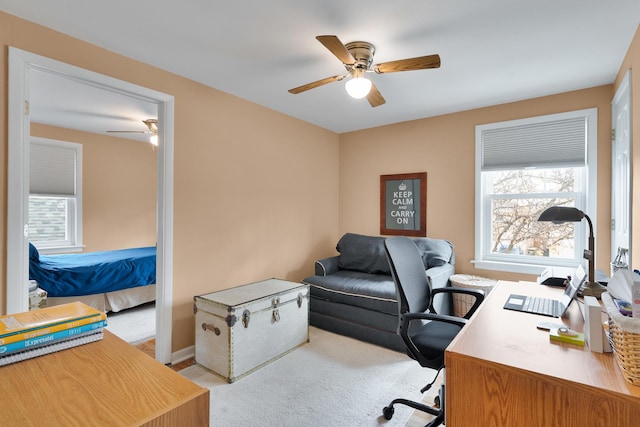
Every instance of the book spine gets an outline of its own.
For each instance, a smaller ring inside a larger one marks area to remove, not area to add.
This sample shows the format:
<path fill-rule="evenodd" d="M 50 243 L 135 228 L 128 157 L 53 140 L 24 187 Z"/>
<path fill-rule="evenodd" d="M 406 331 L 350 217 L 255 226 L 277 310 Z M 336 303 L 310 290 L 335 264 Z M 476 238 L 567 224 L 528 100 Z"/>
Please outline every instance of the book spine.
<path fill-rule="evenodd" d="M 106 326 L 106 321 L 99 321 L 87 325 L 48 334 L 37 337 L 16 342 L 2 346 L 0 346 L 0 355 L 7 355 L 28 349 L 40 347 L 48 345 L 64 339 L 100 329 Z"/>
<path fill-rule="evenodd" d="M 25 340 L 34 338 L 52 333 L 66 330 L 97 322 L 106 320 L 107 318 L 106 313 L 102 313 L 96 317 L 89 317 L 76 320 L 71 320 L 67 322 L 28 331 L 8 336 L 4 338 L 0 338 L 0 346 Z"/>
<path fill-rule="evenodd" d="M 80 336 L 75 336 L 69 339 L 56 342 L 52 344 L 15 353 L 10 355 L 0 356 L 0 366 L 3 366 L 55 352 L 71 348 L 85 344 L 101 340 L 103 337 L 103 330 L 99 329 Z"/>
<path fill-rule="evenodd" d="M 25 312 L 0 316 L 0 338 L 28 331 L 84 318 L 99 316 L 101 311 L 78 301 L 70 303 L 63 304 Z"/>
<path fill-rule="evenodd" d="M 88 318 L 92 318 L 94 319 L 100 317 L 100 312 L 93 314 L 85 316 L 70 317 L 57 321 L 53 321 L 32 326 L 25 326 L 21 328 L 16 328 L 9 333 L 1 334 L 0 337 L 1 338 L 5 339 L 10 336 L 22 333 L 35 331 L 40 329 L 44 327 L 53 326 Z"/>

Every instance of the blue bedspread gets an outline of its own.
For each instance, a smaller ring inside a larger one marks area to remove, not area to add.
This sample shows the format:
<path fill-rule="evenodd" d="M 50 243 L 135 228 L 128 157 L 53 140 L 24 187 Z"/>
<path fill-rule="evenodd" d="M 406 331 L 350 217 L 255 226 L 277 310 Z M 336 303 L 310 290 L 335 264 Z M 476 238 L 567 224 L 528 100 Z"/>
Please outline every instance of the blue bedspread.
<path fill-rule="evenodd" d="M 30 244 L 29 276 L 31 280 L 36 280 L 40 288 L 45 289 L 50 297 L 61 297 L 89 295 L 115 291 L 135 287 L 154 284 L 156 279 L 156 247 L 135 248 L 101 252 L 55 255 L 39 255 L 35 247 Z"/>

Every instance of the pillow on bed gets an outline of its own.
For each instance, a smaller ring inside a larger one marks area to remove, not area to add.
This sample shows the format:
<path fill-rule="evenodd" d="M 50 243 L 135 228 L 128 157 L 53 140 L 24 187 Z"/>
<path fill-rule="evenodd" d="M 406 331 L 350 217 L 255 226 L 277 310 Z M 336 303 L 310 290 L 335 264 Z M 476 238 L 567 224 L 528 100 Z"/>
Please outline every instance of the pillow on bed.
<path fill-rule="evenodd" d="M 29 259 L 34 261 L 37 262 L 39 261 L 39 253 L 37 249 L 33 244 L 29 243 Z"/>

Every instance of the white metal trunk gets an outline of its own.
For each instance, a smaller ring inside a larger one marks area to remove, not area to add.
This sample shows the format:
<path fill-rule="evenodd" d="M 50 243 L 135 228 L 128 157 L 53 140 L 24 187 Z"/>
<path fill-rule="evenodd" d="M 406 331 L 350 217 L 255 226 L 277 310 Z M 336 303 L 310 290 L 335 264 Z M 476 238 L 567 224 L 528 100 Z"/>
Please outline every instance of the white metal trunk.
<path fill-rule="evenodd" d="M 270 279 L 258 282 L 194 297 L 195 304 L 196 330 L 195 357 L 198 364 L 219 375 L 231 383 L 308 342 L 309 292 L 309 285 L 274 279 Z"/>

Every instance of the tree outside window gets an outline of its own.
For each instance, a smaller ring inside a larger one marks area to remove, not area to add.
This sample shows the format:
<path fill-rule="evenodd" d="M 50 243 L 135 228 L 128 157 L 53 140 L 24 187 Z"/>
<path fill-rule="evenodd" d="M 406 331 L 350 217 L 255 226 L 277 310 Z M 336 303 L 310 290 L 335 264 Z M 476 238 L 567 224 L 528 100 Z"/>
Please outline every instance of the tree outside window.
<path fill-rule="evenodd" d="M 509 171 L 490 172 L 491 190 L 488 196 L 491 200 L 491 254 L 520 255 L 539 257 L 573 258 L 575 251 L 575 227 L 572 222 L 558 225 L 547 222 L 538 222 L 537 219 L 544 210 L 552 206 L 575 206 L 575 176 L 578 168 L 555 168 L 551 169 L 530 169 Z"/>

